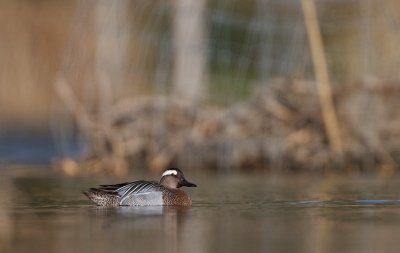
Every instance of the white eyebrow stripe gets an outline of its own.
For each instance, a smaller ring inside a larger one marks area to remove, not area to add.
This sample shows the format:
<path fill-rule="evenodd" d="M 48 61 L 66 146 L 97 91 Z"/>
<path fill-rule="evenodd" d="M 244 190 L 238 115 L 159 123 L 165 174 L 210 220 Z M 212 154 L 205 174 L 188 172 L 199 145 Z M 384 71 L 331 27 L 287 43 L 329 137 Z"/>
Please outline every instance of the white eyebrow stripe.
<path fill-rule="evenodd" d="M 177 175 L 178 174 L 176 170 L 166 170 L 162 175 L 162 176 L 173 175 Z"/>

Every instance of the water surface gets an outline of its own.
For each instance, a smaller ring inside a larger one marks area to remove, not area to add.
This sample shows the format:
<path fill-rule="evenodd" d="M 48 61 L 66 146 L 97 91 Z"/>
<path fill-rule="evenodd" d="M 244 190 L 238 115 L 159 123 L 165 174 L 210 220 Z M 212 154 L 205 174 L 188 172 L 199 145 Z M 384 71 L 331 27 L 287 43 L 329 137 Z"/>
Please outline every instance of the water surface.
<path fill-rule="evenodd" d="M 332 178 L 316 178 L 298 177 L 282 178 L 263 175 L 215 175 L 186 172 L 188 179 L 198 184 L 197 188 L 186 189 L 194 201 L 192 208 L 163 207 L 105 208 L 94 206 L 79 191 L 97 184 L 118 182 L 122 179 L 99 177 L 88 177 L 68 178 L 42 168 L 0 169 L 0 252 L 194 252 L 399 252 L 400 248 L 398 241 L 400 233 L 400 178 L 380 179 L 372 177 Z M 140 178 L 156 179 L 152 176 L 141 175 Z"/>

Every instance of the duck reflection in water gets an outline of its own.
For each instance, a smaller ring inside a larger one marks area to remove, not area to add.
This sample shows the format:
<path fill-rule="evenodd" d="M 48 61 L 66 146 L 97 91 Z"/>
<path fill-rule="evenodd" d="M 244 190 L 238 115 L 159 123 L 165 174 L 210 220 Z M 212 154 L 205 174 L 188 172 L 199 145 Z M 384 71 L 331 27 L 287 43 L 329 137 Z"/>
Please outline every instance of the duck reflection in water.
<path fill-rule="evenodd" d="M 134 237 L 136 241 L 141 241 L 141 244 L 136 244 L 135 248 L 142 248 L 148 250 L 148 246 L 156 242 L 157 247 L 163 246 L 166 252 L 178 252 L 185 247 L 185 242 L 181 241 L 184 236 L 184 232 L 190 227 L 192 222 L 187 218 L 191 208 L 183 206 L 145 206 L 123 207 L 118 208 L 98 206 L 94 206 L 89 212 L 90 219 L 96 219 L 95 233 L 111 233 L 118 237 L 121 234 L 129 234 Z M 152 241 L 147 240 L 152 237 Z"/>

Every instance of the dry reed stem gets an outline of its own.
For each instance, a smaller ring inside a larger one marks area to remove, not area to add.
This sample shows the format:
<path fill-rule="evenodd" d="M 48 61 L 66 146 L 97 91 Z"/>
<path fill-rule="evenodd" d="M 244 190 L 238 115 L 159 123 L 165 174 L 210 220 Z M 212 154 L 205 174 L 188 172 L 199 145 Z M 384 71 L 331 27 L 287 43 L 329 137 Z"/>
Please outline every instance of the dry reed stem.
<path fill-rule="evenodd" d="M 58 77 L 55 88 L 57 94 L 63 103 L 74 117 L 78 124 L 87 135 L 100 135 L 104 139 L 108 139 L 113 151 L 111 155 L 106 154 L 105 150 L 101 161 L 105 164 L 110 164 L 110 171 L 116 175 L 124 175 L 127 171 L 127 165 L 124 159 L 126 154 L 125 150 L 121 146 L 121 139 L 117 131 L 114 130 L 108 122 L 101 122 L 90 114 L 76 96 L 67 80 L 63 77 Z"/>
<path fill-rule="evenodd" d="M 322 38 L 321 36 L 319 24 L 317 17 L 315 4 L 313 0 L 301 0 L 305 23 L 309 40 L 316 80 L 316 83 L 322 115 L 329 141 L 331 149 L 339 155 L 341 158 L 343 154 L 343 148 L 341 139 L 339 126 L 333 103 L 331 87 L 330 86 L 329 76 Z"/>
<path fill-rule="evenodd" d="M 89 132 L 93 129 L 97 127 L 93 120 L 89 114 L 84 107 L 77 98 L 77 97 L 72 90 L 67 81 L 63 77 L 59 77 L 56 82 L 55 86 L 55 90 L 57 94 L 63 103 L 71 113 L 77 121 L 80 126 L 86 130 L 84 131 L 89 131 Z"/>

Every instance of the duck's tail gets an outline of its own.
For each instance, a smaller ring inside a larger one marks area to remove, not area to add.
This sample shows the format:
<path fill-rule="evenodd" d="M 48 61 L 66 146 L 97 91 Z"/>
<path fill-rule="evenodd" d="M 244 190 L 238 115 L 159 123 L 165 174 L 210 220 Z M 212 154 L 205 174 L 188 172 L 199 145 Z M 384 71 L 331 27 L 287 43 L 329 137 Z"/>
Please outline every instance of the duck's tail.
<path fill-rule="evenodd" d="M 118 198 L 117 196 L 113 195 L 99 189 L 95 188 L 90 188 L 89 190 L 85 190 L 81 192 L 88 197 L 88 198 L 99 206 L 117 206 L 119 205 Z"/>

